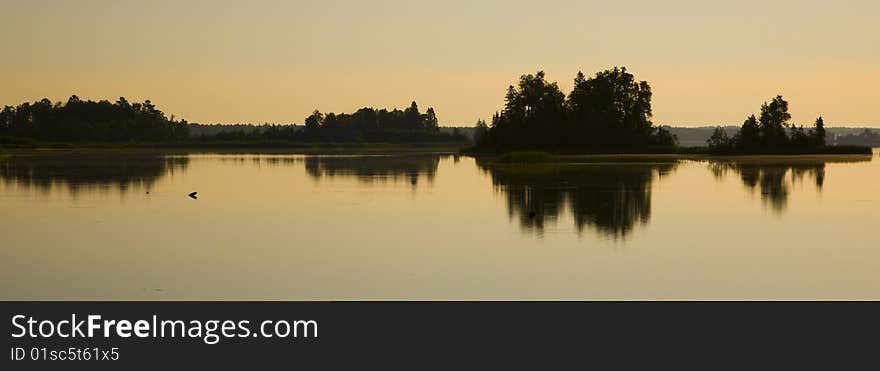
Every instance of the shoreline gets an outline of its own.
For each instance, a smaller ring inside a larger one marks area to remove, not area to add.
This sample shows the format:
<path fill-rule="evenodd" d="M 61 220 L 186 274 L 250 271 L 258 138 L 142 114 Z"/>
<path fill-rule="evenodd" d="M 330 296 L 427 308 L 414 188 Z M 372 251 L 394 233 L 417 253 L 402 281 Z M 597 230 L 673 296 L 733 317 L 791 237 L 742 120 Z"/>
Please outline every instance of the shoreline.
<path fill-rule="evenodd" d="M 757 165 L 779 165 L 833 163 L 871 162 L 876 154 L 814 154 L 792 155 L 709 155 L 677 154 L 597 154 L 595 155 L 556 155 L 545 159 L 532 161 L 498 161 L 498 156 L 472 156 L 494 166 L 507 166 L 511 167 L 537 165 L 591 165 L 610 164 L 627 165 L 659 163 L 670 163 L 683 161 L 752 164 Z"/>
<path fill-rule="evenodd" d="M 54 147 L 4 148 L 0 149 L 0 158 L 17 155 L 61 153 L 80 154 L 119 153 L 136 154 L 163 154 L 174 155 L 197 154 L 254 154 L 277 155 L 393 155 L 397 154 L 422 155 L 459 155 L 481 159 L 500 164 L 583 163 L 595 163 L 658 162 L 687 160 L 694 161 L 725 161 L 767 163 L 814 162 L 819 161 L 828 162 L 871 161 L 875 155 L 877 147 L 871 149 L 873 153 L 853 154 L 829 153 L 825 154 L 808 153 L 804 154 L 747 154 L 727 155 L 680 153 L 626 153 L 580 154 L 564 153 L 558 154 L 542 152 L 541 158 L 506 161 L 495 161 L 506 155 L 497 153 L 467 153 L 454 146 L 387 145 L 353 146 L 342 146 L 300 147 L 174 147 L 151 147 L 147 146 L 127 147 L 84 147 L 62 148 Z"/>
<path fill-rule="evenodd" d="M 421 153 L 460 154 L 461 145 L 446 143 L 422 143 L 402 144 L 380 143 L 342 143 L 330 145 L 324 144 L 310 144 L 294 145 L 280 144 L 274 145 L 270 143 L 258 145 L 245 144 L 239 145 L 207 145 L 175 143 L 173 144 L 139 144 L 131 145 L 95 144 L 60 146 L 56 145 L 40 146 L 0 147 L 0 153 L 14 154 L 19 153 L 47 153 L 52 152 L 61 153 L 65 152 L 76 153 L 122 152 L 129 153 L 160 153 L 179 154 L 196 153 L 239 154 L 245 153 L 262 154 L 366 154 Z"/>

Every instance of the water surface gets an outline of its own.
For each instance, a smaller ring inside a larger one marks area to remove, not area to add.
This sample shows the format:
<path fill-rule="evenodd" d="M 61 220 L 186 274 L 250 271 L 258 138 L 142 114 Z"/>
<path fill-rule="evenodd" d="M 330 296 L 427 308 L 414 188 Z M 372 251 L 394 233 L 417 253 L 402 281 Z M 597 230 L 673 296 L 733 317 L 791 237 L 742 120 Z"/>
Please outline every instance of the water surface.
<path fill-rule="evenodd" d="M 875 236 L 880 206 L 880 163 L 869 156 L 766 157 L 713 160 L 582 158 L 556 164 L 496 165 L 485 159 L 434 154 L 354 155 L 187 154 L 81 151 L 71 152 L 17 152 L 0 160 L 0 252 L 0 299 L 643 299 L 880 299 L 880 248 Z M 198 200 L 186 197 L 197 190 Z"/>

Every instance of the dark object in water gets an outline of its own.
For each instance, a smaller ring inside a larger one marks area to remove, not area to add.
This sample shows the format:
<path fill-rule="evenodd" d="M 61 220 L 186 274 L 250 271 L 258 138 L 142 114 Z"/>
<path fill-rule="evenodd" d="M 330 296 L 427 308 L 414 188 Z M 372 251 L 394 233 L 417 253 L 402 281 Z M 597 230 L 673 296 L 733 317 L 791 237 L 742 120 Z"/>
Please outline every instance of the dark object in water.
<path fill-rule="evenodd" d="M 197 199 L 197 192 L 192 192 L 188 194 L 189 197 L 193 199 Z"/>
<path fill-rule="evenodd" d="M 536 217 L 536 213 L 534 211 L 530 211 L 528 215 L 530 219 L 534 219 Z"/>

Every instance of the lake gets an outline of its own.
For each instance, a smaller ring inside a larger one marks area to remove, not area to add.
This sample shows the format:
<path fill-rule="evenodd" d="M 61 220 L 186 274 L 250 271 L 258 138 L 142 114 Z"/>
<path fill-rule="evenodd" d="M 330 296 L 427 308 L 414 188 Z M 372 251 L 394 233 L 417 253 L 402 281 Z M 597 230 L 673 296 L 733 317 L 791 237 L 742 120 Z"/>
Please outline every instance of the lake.
<path fill-rule="evenodd" d="M 880 245 L 877 240 L 880 205 L 880 164 L 874 156 L 745 157 L 731 160 L 675 159 L 668 157 L 575 157 L 559 164 L 499 165 L 482 158 L 426 153 L 403 153 L 383 155 L 334 155 L 173 153 L 83 150 L 79 151 L 20 151 L 0 159 L 0 251 L 0 300 L 124 299 L 437 300 L 558 299 L 880 299 Z"/>

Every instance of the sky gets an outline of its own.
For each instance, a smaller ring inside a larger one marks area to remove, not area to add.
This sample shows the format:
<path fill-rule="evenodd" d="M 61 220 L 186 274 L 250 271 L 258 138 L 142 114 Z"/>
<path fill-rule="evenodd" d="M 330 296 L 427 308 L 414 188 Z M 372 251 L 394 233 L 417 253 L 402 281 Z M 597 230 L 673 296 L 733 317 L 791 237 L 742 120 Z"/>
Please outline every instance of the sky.
<path fill-rule="evenodd" d="M 0 106 L 42 99 L 65 100 L 73 93 L 84 99 L 149 99 L 167 114 L 199 123 L 301 123 L 311 111 L 350 112 L 362 107 L 405 107 L 415 99 L 423 109 L 434 106 L 442 125 L 472 125 L 478 119 L 488 119 L 502 107 L 505 89 L 522 75 L 542 70 L 567 93 L 578 70 L 588 75 L 616 66 L 625 66 L 640 80 L 647 80 L 653 89 L 654 122 L 679 126 L 738 125 L 762 103 L 781 93 L 789 102 L 794 122 L 807 125 L 821 114 L 830 126 L 880 126 L 880 2 L 856 0 L 827 1 L 751 0 L 729 1 L 654 0 L 606 1 L 458 1 L 379 0 L 373 1 L 163 1 L 42 1 L 0 0 Z"/>

